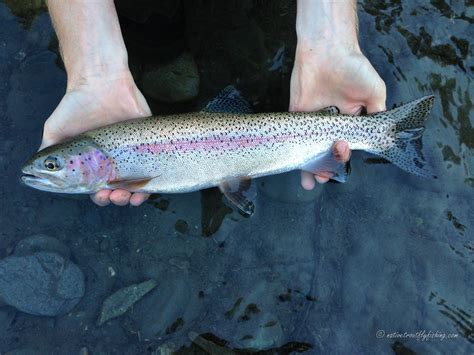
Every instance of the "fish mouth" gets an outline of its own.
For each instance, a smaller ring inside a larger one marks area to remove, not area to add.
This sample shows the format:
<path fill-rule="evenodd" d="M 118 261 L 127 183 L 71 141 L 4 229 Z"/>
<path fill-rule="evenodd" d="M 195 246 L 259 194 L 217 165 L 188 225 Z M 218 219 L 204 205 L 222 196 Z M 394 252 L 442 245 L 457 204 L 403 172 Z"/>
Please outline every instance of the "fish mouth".
<path fill-rule="evenodd" d="M 52 183 L 48 180 L 44 178 L 30 174 L 25 174 L 21 176 L 20 179 L 23 183 L 27 185 L 38 184 L 42 184 L 46 185 L 48 182 L 49 184 Z"/>
<path fill-rule="evenodd" d="M 44 191 L 53 192 L 61 192 L 62 190 L 61 186 L 60 186 L 54 182 L 54 178 L 50 176 L 33 172 L 27 166 L 21 170 L 23 174 L 20 178 L 21 183 L 27 186 Z"/>

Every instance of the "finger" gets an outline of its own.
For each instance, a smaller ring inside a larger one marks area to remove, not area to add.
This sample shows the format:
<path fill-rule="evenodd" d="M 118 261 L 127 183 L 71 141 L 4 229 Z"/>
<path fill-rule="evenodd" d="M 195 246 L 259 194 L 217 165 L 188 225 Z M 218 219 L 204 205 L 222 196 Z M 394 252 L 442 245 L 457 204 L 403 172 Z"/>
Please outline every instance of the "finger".
<path fill-rule="evenodd" d="M 350 152 L 349 146 L 347 142 L 340 140 L 342 141 L 336 141 L 333 146 L 333 153 L 336 160 L 341 162 L 343 163 L 347 162 L 350 158 L 351 150 Z M 318 183 L 325 183 L 329 181 L 332 176 L 332 173 L 328 172 L 322 172 L 318 174 L 313 175 L 315 176 L 314 177 Z"/>
<path fill-rule="evenodd" d="M 367 109 L 367 113 L 374 113 L 379 112 L 386 111 L 386 86 L 384 81 L 376 74 L 378 78 L 374 80 L 373 84 L 372 93 L 367 99 L 365 105 Z"/>
<path fill-rule="evenodd" d="M 142 193 L 137 192 L 137 193 L 132 194 L 132 195 L 130 198 L 130 204 L 133 206 L 139 206 L 145 201 L 149 198 L 150 194 Z"/>
<path fill-rule="evenodd" d="M 131 194 L 128 190 L 118 189 L 111 192 L 110 197 L 111 202 L 118 206 L 124 206 L 128 204 L 131 196 Z"/>
<path fill-rule="evenodd" d="M 363 107 L 364 106 L 358 105 L 353 107 L 347 109 L 347 110 L 342 109 L 341 112 L 341 113 L 345 114 L 354 115 L 352 116 L 357 116 L 361 114 Z"/>
<path fill-rule="evenodd" d="M 367 106 L 367 113 L 374 113 L 379 112 L 386 111 L 386 109 L 385 100 L 383 101 L 373 101 L 368 103 Z"/>
<path fill-rule="evenodd" d="M 314 177 L 318 183 L 322 184 L 327 183 L 330 179 L 330 178 L 326 176 L 316 175 Z"/>
<path fill-rule="evenodd" d="M 43 140 L 38 150 L 39 151 L 40 151 L 45 148 L 53 144 L 51 143 L 47 140 L 43 139 Z"/>
<path fill-rule="evenodd" d="M 58 142 L 53 139 L 48 138 L 44 132 L 41 144 L 38 150 L 40 151 L 41 150 Z"/>
<path fill-rule="evenodd" d="M 374 113 L 379 112 L 386 111 L 386 92 L 385 85 L 383 81 L 380 81 L 380 88 L 376 89 L 377 94 L 372 96 L 368 99 L 366 104 L 367 112 L 368 113 Z"/>
<path fill-rule="evenodd" d="M 93 202 L 99 206 L 106 206 L 110 204 L 110 198 L 109 198 L 112 191 L 108 190 L 101 190 L 95 194 L 91 195 L 90 196 Z"/>
<path fill-rule="evenodd" d="M 311 190 L 315 187 L 315 183 L 314 178 L 312 174 L 308 172 L 302 171 L 301 174 L 301 183 L 302 187 L 306 190 Z"/>
<path fill-rule="evenodd" d="M 348 161 L 350 158 L 351 152 L 348 143 L 344 141 L 340 140 L 335 142 L 332 149 L 333 149 L 333 153 L 336 160 L 344 163 Z"/>

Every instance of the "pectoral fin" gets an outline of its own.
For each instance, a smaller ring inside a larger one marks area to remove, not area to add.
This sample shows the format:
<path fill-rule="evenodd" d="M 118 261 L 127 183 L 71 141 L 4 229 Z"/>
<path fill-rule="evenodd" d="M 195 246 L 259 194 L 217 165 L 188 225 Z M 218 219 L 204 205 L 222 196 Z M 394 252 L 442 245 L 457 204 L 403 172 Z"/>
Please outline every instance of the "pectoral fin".
<path fill-rule="evenodd" d="M 127 190 L 131 192 L 138 192 L 143 191 L 144 187 L 154 178 L 139 178 L 141 179 L 125 180 L 119 180 L 109 181 L 108 184 L 109 187 L 114 189 L 118 189 L 119 188 Z"/>
<path fill-rule="evenodd" d="M 350 167 L 348 162 L 343 162 L 339 156 L 335 152 L 334 146 L 326 152 L 314 157 L 303 165 L 300 169 L 311 173 L 324 176 L 333 180 L 340 182 L 346 182 L 348 176 L 350 172 Z"/>
<path fill-rule="evenodd" d="M 253 214 L 255 208 L 254 203 L 250 200 L 251 190 L 251 178 L 237 178 L 235 179 L 229 180 L 222 182 L 219 186 L 221 191 L 231 203 L 235 205 L 244 215 L 249 216 Z"/>

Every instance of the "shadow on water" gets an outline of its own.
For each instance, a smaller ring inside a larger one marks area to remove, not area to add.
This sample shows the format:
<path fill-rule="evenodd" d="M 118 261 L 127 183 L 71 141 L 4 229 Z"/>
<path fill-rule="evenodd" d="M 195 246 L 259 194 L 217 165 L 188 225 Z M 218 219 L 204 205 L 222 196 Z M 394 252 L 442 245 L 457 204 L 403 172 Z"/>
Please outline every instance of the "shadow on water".
<path fill-rule="evenodd" d="M 196 354 L 383 353 L 406 354 L 442 353 L 471 354 L 474 340 L 473 319 L 474 209 L 473 49 L 472 45 L 474 8 L 461 1 L 359 1 L 360 39 L 363 50 L 387 84 L 387 108 L 433 92 L 437 98 L 425 135 L 425 148 L 438 172 L 439 181 L 426 181 L 409 176 L 382 159 L 355 152 L 348 184 L 329 184 L 310 194 L 296 189 L 298 176 L 292 174 L 260 181 L 257 210 L 253 218 L 244 218 L 230 208 L 216 189 L 181 195 L 155 195 L 142 208 L 97 208 L 86 199 L 76 199 L 30 190 L 18 184 L 19 167 L 39 145 L 43 123 L 63 95 L 66 79 L 55 38 L 43 0 L 1 0 L 0 5 L 0 115 L 0 172 L 3 178 L 0 247 L 0 353 L 111 353 Z M 234 83 L 257 112 L 287 110 L 295 41 L 295 3 L 285 1 L 142 1 L 143 6 L 128 6 L 126 1 L 116 1 L 134 76 L 155 114 L 198 110 L 223 87 Z M 40 304 L 43 294 L 23 298 L 14 287 L 21 280 L 32 281 L 23 274 L 35 265 L 59 265 L 70 273 L 55 274 L 76 306 L 57 316 L 38 316 L 28 310 L 37 307 L 62 309 L 57 294 L 47 294 L 49 301 Z M 18 267 L 15 273 L 6 273 L 6 265 Z M 13 302 L 8 293 L 17 292 Z"/>

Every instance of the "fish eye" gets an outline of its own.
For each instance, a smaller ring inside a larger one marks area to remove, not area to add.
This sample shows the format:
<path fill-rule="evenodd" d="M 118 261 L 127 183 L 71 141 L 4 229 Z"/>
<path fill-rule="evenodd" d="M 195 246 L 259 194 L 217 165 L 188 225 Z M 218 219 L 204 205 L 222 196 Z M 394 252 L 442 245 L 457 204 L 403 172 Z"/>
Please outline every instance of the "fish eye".
<path fill-rule="evenodd" d="M 44 166 L 47 170 L 52 171 L 56 171 L 60 169 L 60 165 L 57 159 L 58 158 L 52 157 L 47 157 L 44 162 Z"/>

